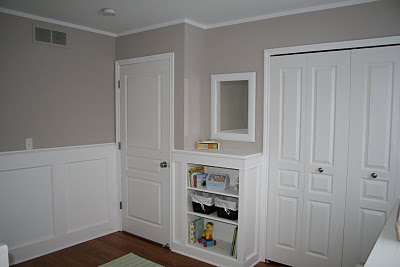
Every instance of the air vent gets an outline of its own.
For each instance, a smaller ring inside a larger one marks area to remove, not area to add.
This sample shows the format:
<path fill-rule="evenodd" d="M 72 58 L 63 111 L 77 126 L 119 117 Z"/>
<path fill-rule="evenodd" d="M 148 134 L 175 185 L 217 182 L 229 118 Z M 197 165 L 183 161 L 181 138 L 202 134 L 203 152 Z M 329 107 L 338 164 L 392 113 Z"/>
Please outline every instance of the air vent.
<path fill-rule="evenodd" d="M 59 31 L 48 29 L 41 27 L 34 26 L 33 28 L 34 34 L 33 33 L 34 39 L 34 43 L 46 44 L 56 46 L 63 47 L 67 47 L 67 34 L 68 33 Z"/>
<path fill-rule="evenodd" d="M 35 40 L 39 42 L 51 43 L 51 30 L 37 27 L 35 29 Z"/>
<path fill-rule="evenodd" d="M 65 46 L 66 44 L 66 33 L 64 32 L 56 31 L 52 31 L 52 43 L 54 44 L 61 45 Z"/>

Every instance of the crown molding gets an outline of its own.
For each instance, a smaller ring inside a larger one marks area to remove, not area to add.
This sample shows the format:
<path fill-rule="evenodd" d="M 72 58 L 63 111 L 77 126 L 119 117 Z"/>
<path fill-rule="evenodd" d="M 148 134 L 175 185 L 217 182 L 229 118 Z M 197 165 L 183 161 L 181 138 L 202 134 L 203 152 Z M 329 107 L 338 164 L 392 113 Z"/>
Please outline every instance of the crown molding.
<path fill-rule="evenodd" d="M 219 23 L 213 24 L 209 24 L 205 26 L 206 29 L 210 29 L 215 28 L 227 26 L 256 21 L 263 20 L 280 17 L 310 12 L 336 8 L 349 6 L 367 3 L 371 2 L 380 1 L 382 0 L 354 0 L 341 3 L 337 3 L 321 5 L 313 7 L 306 8 L 302 8 L 294 10 L 287 11 L 274 13 L 266 15 L 258 16 L 247 18 L 230 21 Z"/>
<path fill-rule="evenodd" d="M 185 23 L 205 30 L 210 29 L 238 24 L 263 20 L 285 16 L 298 14 L 342 7 L 373 2 L 382 0 L 353 0 L 347 2 L 322 5 L 314 7 L 304 8 L 289 11 L 279 12 L 271 14 L 259 16 L 219 23 L 205 25 L 186 18 L 176 20 L 139 28 L 116 33 L 108 32 L 88 27 L 66 22 L 62 21 L 29 14 L 0 7 L 0 12 L 40 21 L 77 29 L 114 37 L 119 37 L 123 36 L 160 28 Z"/>
<path fill-rule="evenodd" d="M 104 31 L 88 27 L 75 24 L 62 21 L 43 17 L 26 13 L 8 9 L 0 7 L 0 13 L 4 13 L 17 16 L 35 20 L 39 21 L 53 24 L 72 28 L 81 30 L 95 33 L 109 36 L 114 37 L 118 36 L 114 33 Z"/>

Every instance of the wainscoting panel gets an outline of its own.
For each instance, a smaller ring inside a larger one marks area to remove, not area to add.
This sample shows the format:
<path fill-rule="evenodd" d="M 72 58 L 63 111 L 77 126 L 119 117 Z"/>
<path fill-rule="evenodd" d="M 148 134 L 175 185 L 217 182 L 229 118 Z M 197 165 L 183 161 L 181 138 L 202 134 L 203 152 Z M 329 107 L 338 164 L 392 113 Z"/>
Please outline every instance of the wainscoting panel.
<path fill-rule="evenodd" d="M 14 152 L 0 153 L 0 241 L 9 246 L 9 252 L 10 264 L 14 264 L 116 231 L 118 227 L 117 221 L 118 211 L 116 157 L 116 146 L 112 144 L 96 145 Z"/>

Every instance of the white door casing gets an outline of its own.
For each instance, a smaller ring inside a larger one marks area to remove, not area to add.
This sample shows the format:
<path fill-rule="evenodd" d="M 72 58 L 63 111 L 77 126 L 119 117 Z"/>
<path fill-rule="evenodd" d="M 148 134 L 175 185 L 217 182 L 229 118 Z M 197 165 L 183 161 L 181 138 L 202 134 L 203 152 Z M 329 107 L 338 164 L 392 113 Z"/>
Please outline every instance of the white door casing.
<path fill-rule="evenodd" d="M 347 163 L 348 117 L 350 92 L 349 87 L 350 81 L 349 66 L 350 60 L 349 51 L 338 52 L 282 56 L 271 58 L 270 125 L 270 134 L 269 146 L 270 150 L 268 218 L 267 227 L 267 259 L 295 266 L 339 266 L 341 261 L 341 246 L 337 246 L 343 240 L 344 215 Z"/>
<path fill-rule="evenodd" d="M 397 153 L 400 86 L 400 46 L 389 47 L 373 48 L 354 50 L 352 54 L 351 103 L 349 145 L 349 160 L 347 185 L 346 214 L 343 254 L 343 267 L 363 266 L 383 227 L 395 200 Z"/>
<path fill-rule="evenodd" d="M 172 139 L 171 128 L 173 128 L 172 104 L 173 80 L 173 53 L 121 61 L 120 74 L 120 121 L 121 165 L 122 229 L 131 233 L 162 244 L 170 243 L 170 170 L 169 166 L 171 153 Z M 160 163 L 166 161 L 167 167 L 162 168 Z"/>

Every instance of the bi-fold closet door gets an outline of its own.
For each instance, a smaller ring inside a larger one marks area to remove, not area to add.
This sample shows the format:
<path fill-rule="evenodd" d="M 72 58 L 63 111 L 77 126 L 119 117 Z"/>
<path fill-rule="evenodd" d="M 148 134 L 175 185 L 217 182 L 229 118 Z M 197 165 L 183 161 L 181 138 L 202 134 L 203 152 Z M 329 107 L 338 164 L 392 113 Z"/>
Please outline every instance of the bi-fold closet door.
<path fill-rule="evenodd" d="M 350 62 L 349 51 L 271 57 L 270 125 L 269 156 L 269 185 L 266 259 L 294 266 L 340 266 L 342 249 L 335 244 L 343 242 L 346 184 L 350 89 Z"/>
<path fill-rule="evenodd" d="M 400 74 L 400 46 L 280 56 L 272 57 L 270 72 L 269 145 L 269 181 L 266 254 L 267 259 L 293 266 L 333 266 L 354 267 L 363 265 L 379 234 L 394 203 L 396 186 L 395 182 L 397 162 Z"/>

